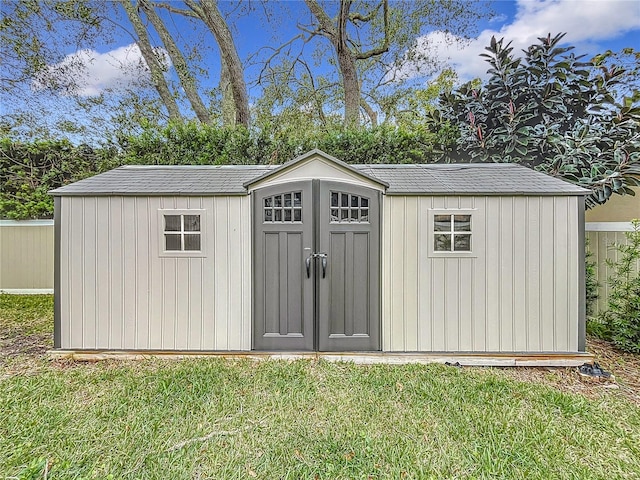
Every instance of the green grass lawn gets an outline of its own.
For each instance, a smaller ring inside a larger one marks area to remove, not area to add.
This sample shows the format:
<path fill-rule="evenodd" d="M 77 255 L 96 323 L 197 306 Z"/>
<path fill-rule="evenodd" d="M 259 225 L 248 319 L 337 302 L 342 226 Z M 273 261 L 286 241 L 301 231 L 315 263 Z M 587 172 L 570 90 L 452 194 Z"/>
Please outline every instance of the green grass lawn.
<path fill-rule="evenodd" d="M 603 478 L 640 478 L 640 408 L 621 396 L 603 395 L 596 399 L 562 392 L 548 385 L 512 380 L 496 369 L 457 369 L 438 365 L 374 366 L 305 361 L 230 361 L 219 359 L 161 360 L 129 362 L 74 363 L 48 360 L 42 356 L 18 356 L 0 364 L 0 478 L 46 478 L 51 479 L 110 478 L 139 479 L 250 478 L 272 479 L 431 478 Z M 0 327 L 12 323 L 7 317 L 17 314 L 10 304 L 23 301 L 0 297 Z"/>

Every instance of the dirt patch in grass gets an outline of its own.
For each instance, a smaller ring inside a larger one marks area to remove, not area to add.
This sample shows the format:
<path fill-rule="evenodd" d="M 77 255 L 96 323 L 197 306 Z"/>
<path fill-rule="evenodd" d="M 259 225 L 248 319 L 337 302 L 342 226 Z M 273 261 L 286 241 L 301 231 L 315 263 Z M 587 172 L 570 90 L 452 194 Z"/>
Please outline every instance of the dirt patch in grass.
<path fill-rule="evenodd" d="M 8 338 L 0 338 L 0 357 L 11 355 L 43 355 L 47 350 L 51 348 L 51 335 L 47 334 L 28 334 L 26 335 L 19 335 Z"/>
<path fill-rule="evenodd" d="M 543 383 L 567 392 L 580 394 L 590 398 L 600 398 L 604 395 L 610 394 L 621 395 L 640 406 L 640 356 L 619 351 L 609 342 L 589 337 L 587 341 L 587 351 L 595 354 L 595 360 L 604 370 L 613 374 L 614 378 L 607 380 L 586 378 L 580 375 L 576 368 L 508 368 L 502 369 L 502 373 L 506 376 L 522 381 Z"/>

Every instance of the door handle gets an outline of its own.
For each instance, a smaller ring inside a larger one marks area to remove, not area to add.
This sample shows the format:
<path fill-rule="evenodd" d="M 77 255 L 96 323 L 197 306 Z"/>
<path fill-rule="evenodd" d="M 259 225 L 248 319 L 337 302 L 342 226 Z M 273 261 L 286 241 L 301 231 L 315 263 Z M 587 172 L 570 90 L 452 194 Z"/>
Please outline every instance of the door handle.
<path fill-rule="evenodd" d="M 322 278 L 326 278 L 327 257 L 327 253 L 311 253 L 305 260 L 307 278 L 310 278 L 311 260 L 313 259 L 320 258 L 322 262 Z"/>

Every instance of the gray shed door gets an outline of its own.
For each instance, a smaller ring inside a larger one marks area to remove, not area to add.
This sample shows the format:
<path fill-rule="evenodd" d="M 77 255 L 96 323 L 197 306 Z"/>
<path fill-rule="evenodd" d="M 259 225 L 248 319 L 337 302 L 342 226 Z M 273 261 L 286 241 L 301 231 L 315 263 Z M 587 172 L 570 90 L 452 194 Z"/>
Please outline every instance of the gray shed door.
<path fill-rule="evenodd" d="M 375 190 L 345 183 L 314 180 L 288 183 L 256 190 L 254 194 L 254 269 L 253 292 L 254 303 L 253 346 L 256 350 L 319 351 L 372 351 L 380 349 L 379 330 L 379 295 L 380 287 L 379 264 L 380 194 Z"/>

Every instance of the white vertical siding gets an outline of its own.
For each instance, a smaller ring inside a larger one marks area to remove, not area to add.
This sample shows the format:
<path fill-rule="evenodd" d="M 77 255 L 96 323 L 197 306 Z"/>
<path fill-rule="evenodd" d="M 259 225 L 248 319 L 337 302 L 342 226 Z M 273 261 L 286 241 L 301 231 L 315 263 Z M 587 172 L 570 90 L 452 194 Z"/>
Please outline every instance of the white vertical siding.
<path fill-rule="evenodd" d="M 384 217 L 382 241 L 382 316 L 383 350 L 387 351 L 568 352 L 578 349 L 578 197 L 418 197 L 386 196 L 383 205 Z M 430 257 L 428 250 L 428 210 L 442 208 L 473 209 L 473 257 Z"/>
<path fill-rule="evenodd" d="M 214 197 L 62 197 L 61 202 L 61 348 L 76 349 L 249 350 L 251 346 L 250 275 L 250 199 L 246 196 Z M 161 235 L 158 209 L 205 209 L 203 237 L 207 256 L 195 258 L 159 257 Z"/>

